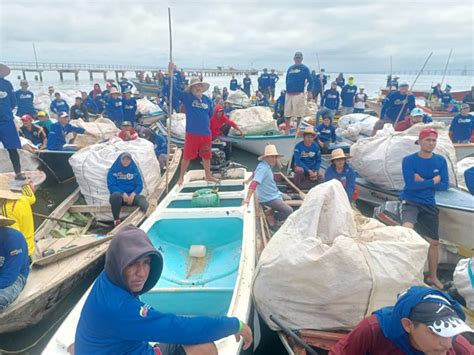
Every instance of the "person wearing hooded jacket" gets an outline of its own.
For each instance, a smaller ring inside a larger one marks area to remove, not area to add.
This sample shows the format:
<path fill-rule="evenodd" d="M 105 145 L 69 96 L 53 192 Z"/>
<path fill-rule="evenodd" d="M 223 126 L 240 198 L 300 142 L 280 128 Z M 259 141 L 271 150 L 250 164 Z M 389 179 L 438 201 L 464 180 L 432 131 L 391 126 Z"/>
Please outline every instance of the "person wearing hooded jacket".
<path fill-rule="evenodd" d="M 135 206 L 139 206 L 142 211 L 146 211 L 148 208 L 148 203 L 143 195 L 140 195 L 143 189 L 143 180 L 140 172 L 130 153 L 125 152 L 125 153 L 120 154 L 109 170 L 107 177 L 107 183 L 110 194 L 110 200 L 115 226 L 120 224 L 120 210 L 123 205 Z"/>
<path fill-rule="evenodd" d="M 249 327 L 235 317 L 209 317 L 203 316 L 189 317 L 160 312 L 140 300 L 140 296 L 154 287 L 160 278 L 163 268 L 163 258 L 153 245 L 145 232 L 131 225 L 126 227 L 114 237 L 107 252 L 104 271 L 98 277 L 83 307 L 76 331 L 74 350 L 76 354 L 140 354 L 161 355 L 181 354 L 194 355 L 217 354 L 217 348 L 212 342 L 234 334 L 238 342 L 242 337 L 245 350 L 252 344 L 252 333 Z M 161 343 L 156 347 L 152 347 L 149 342 Z"/>
<path fill-rule="evenodd" d="M 464 322 L 466 317 L 461 305 L 446 293 L 425 286 L 414 286 L 400 294 L 395 305 L 382 308 L 360 322 L 348 335 L 343 338 L 330 349 L 329 355 L 369 354 L 414 355 L 431 354 L 462 355 L 469 355 L 474 353 L 474 347 L 460 333 L 474 331 Z"/>
<path fill-rule="evenodd" d="M 210 127 L 213 141 L 221 136 L 226 135 L 223 129 L 228 131 L 225 126 L 234 128 L 240 136 L 243 136 L 243 133 L 234 121 L 230 120 L 224 113 L 224 108 L 219 104 L 214 108 L 213 115 L 210 121 Z"/>

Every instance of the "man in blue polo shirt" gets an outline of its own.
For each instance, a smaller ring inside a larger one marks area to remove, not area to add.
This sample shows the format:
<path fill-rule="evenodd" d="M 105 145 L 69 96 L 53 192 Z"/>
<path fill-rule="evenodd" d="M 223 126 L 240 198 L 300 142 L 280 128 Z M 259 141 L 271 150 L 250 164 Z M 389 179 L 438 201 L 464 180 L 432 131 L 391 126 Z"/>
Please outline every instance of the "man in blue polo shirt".
<path fill-rule="evenodd" d="M 250 78 L 248 73 L 246 73 L 244 78 L 243 81 L 243 90 L 250 99 L 251 96 L 251 88 L 252 82 L 251 78 Z"/>
<path fill-rule="evenodd" d="M 26 114 L 30 115 L 34 117 L 36 114 L 36 110 L 33 104 L 34 98 L 34 94 L 28 90 L 28 82 L 25 80 L 21 80 L 20 84 L 21 88 L 15 92 L 16 99 L 17 103 L 17 110 L 16 115 L 20 117 Z"/>
<path fill-rule="evenodd" d="M 119 92 L 116 87 L 111 87 L 109 93 L 108 97 L 105 99 L 106 103 L 105 111 L 108 118 L 113 121 L 118 128 L 120 128 L 124 120 L 123 105 L 122 99 Z"/>
<path fill-rule="evenodd" d="M 232 91 L 234 91 L 238 89 L 238 82 L 236 78 L 235 79 L 235 75 L 232 75 L 232 77 L 230 81 L 229 88 Z"/>
<path fill-rule="evenodd" d="M 278 75 L 275 71 L 275 69 L 271 69 L 271 73 L 269 75 L 269 91 L 270 97 L 272 101 L 273 102 L 275 95 L 275 90 L 276 84 L 279 80 L 279 76 Z"/>
<path fill-rule="evenodd" d="M 337 85 L 335 81 L 331 83 L 331 88 L 325 91 L 322 97 L 321 102 L 321 109 L 317 111 L 316 118 L 316 124 L 319 124 L 319 120 L 322 115 L 328 115 L 332 121 L 339 107 L 340 103 L 340 95 L 337 89 Z"/>
<path fill-rule="evenodd" d="M 78 127 L 72 126 L 69 122 L 69 115 L 65 112 L 60 113 L 58 121 L 52 125 L 48 137 L 47 146 L 48 150 L 57 151 L 68 150 L 72 150 L 64 148 L 64 146 L 66 143 L 65 137 L 68 133 L 72 132 L 82 134 L 86 133 L 85 129 Z"/>
<path fill-rule="evenodd" d="M 311 73 L 309 68 L 303 64 L 303 54 L 300 52 L 296 52 L 294 56 L 294 64 L 288 68 L 286 79 L 285 113 L 285 134 L 288 135 L 290 130 L 291 120 L 293 117 L 297 117 L 297 127 L 298 129 L 302 117 L 304 116 L 306 108 L 306 103 L 305 90 L 307 85 L 311 83 Z"/>
<path fill-rule="evenodd" d="M 54 95 L 55 99 L 51 102 L 50 106 L 50 110 L 58 116 L 60 116 L 58 115 L 63 112 L 67 112 L 71 111 L 69 106 L 65 100 L 61 98 L 61 94 L 57 91 Z"/>
<path fill-rule="evenodd" d="M 439 289 L 443 289 L 443 285 L 437 277 L 438 259 L 439 221 L 439 212 L 436 206 L 435 195 L 436 191 L 448 190 L 449 184 L 449 178 L 446 159 L 443 156 L 433 153 L 437 143 L 438 133 L 434 128 L 426 128 L 420 131 L 418 139 L 416 143 L 420 146 L 419 152 L 406 156 L 402 162 L 402 168 L 405 185 L 403 190 L 400 195 L 402 202 L 402 210 L 401 217 L 403 226 L 409 228 L 414 229 L 430 243 L 428 255 L 429 275 L 426 280 L 427 283 Z"/>
<path fill-rule="evenodd" d="M 258 79 L 258 90 L 261 92 L 266 96 L 270 95 L 269 94 L 270 76 L 266 67 L 265 69 L 264 67 L 263 72 Z"/>
<path fill-rule="evenodd" d="M 470 143 L 471 139 L 474 134 L 474 116 L 470 114 L 469 115 L 470 107 L 468 104 L 463 104 L 461 107 L 461 112 L 453 118 L 449 130 L 449 134 L 451 139 L 453 143 Z"/>

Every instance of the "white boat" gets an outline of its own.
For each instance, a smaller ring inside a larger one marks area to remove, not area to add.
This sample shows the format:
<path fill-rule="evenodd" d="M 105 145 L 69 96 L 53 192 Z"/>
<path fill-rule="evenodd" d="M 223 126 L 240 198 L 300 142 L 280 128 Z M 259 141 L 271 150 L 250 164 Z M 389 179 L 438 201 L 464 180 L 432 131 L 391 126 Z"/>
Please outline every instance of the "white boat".
<path fill-rule="evenodd" d="M 242 182 L 251 175 L 244 168 L 228 170 L 227 179 L 222 180 L 219 186 L 220 207 L 202 208 L 193 208 L 191 200 L 195 191 L 210 186 L 203 179 L 205 173 L 201 170 L 191 171 L 186 174 L 184 184 L 180 186 L 175 186 L 143 224 L 141 228 L 150 236 L 152 243 L 166 255 L 163 273 L 157 285 L 147 293 L 141 296 L 142 300 L 160 311 L 189 316 L 197 315 L 220 316 L 224 315 L 236 317 L 248 323 L 252 304 L 251 293 L 251 283 L 256 261 L 256 219 L 254 201 L 247 207 L 240 206 L 249 188 Z M 77 325 L 83 305 L 88 295 L 87 291 L 70 313 L 49 342 L 42 354 L 67 354 L 67 350 L 73 342 Z M 215 342 L 220 354 L 239 354 L 243 343 L 239 343 L 231 336 Z M 191 245 L 205 245 L 207 250 L 205 258 L 195 258 L 187 255 Z"/>
<path fill-rule="evenodd" d="M 457 160 L 459 161 L 467 157 L 469 157 L 474 156 L 474 143 L 460 144 L 455 143 L 454 146 L 456 153 Z"/>

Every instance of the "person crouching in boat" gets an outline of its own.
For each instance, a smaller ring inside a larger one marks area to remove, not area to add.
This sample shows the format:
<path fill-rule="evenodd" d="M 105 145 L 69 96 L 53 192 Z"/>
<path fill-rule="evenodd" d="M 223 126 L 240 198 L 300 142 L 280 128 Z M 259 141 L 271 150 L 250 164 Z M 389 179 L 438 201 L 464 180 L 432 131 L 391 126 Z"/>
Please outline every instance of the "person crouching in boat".
<path fill-rule="evenodd" d="M 51 127 L 48 137 L 47 146 L 48 150 L 54 151 L 77 150 L 73 147 L 63 147 L 66 143 L 65 136 L 71 132 L 76 133 L 83 134 L 87 133 L 84 128 L 72 126 L 69 122 L 69 115 L 65 112 L 61 112 L 59 116 L 58 122 L 54 123 Z"/>
<path fill-rule="evenodd" d="M 414 286 L 400 294 L 395 305 L 377 310 L 370 316 L 362 320 L 353 330 L 330 349 L 329 355 L 375 354 L 408 355 L 426 354 L 453 355 L 469 355 L 474 353 L 474 348 L 461 333 L 474 332 L 465 322 L 466 317 L 461 305 L 446 293 L 431 288 L 420 286 Z"/>
<path fill-rule="evenodd" d="M 463 104 L 461 107 L 461 112 L 453 118 L 449 130 L 449 135 L 453 143 L 462 143 L 467 144 L 474 141 L 474 115 L 469 114 L 470 106 L 467 104 Z"/>
<path fill-rule="evenodd" d="M 118 134 L 119 139 L 120 138 L 124 141 L 129 141 L 138 139 L 138 134 L 132 126 L 131 122 L 128 121 L 124 121 L 121 126 L 121 130 Z"/>
<path fill-rule="evenodd" d="M 429 244 L 428 259 L 429 275 L 426 279 L 426 283 L 443 290 L 443 285 L 439 280 L 437 276 L 438 261 L 439 219 L 439 211 L 436 206 L 435 193 L 437 191 L 447 190 L 449 186 L 449 178 L 446 159 L 443 156 L 433 153 L 437 143 L 438 133 L 434 128 L 425 128 L 419 132 L 418 140 L 414 143 L 419 144 L 420 148 L 419 152 L 406 156 L 402 162 L 402 169 L 405 186 L 399 197 L 402 201 L 401 220 L 403 226 L 408 228 L 415 229 Z"/>
<path fill-rule="evenodd" d="M 43 128 L 37 125 L 33 124 L 33 117 L 28 114 L 26 114 L 21 117 L 22 125 L 20 128 L 20 136 L 21 136 L 29 140 L 36 148 L 41 149 L 46 148 L 47 144 L 47 136 L 44 132 Z"/>
<path fill-rule="evenodd" d="M 293 212 L 293 208 L 284 202 L 282 194 L 279 190 L 274 179 L 272 169 L 278 162 L 278 158 L 282 156 L 277 151 L 275 145 L 269 144 L 265 148 L 264 154 L 257 159 L 260 161 L 255 171 L 251 180 L 247 197 L 243 200 L 243 205 L 248 205 L 255 191 L 257 191 L 258 200 L 260 204 L 270 207 L 276 214 L 276 218 L 280 221 L 284 221 Z"/>
<path fill-rule="evenodd" d="M 325 172 L 325 182 L 329 181 L 333 179 L 339 180 L 342 184 L 347 194 L 349 201 L 353 201 L 357 200 L 359 193 L 356 184 L 356 174 L 354 170 L 351 166 L 347 161 L 348 156 L 346 156 L 341 148 L 336 148 L 331 153 L 331 164 Z"/>
<path fill-rule="evenodd" d="M 109 170 L 107 177 L 107 183 L 110 194 L 110 200 L 115 227 L 121 223 L 120 216 L 120 212 L 123 205 L 134 206 L 139 206 L 142 211 L 146 211 L 148 208 L 148 203 L 144 195 L 140 195 L 143 189 L 143 180 L 140 172 L 130 153 L 125 152 L 120 154 Z"/>
<path fill-rule="evenodd" d="M 0 258 L 2 262 L 0 266 L 0 297 L 0 310 L 1 312 L 17 299 L 24 287 L 29 273 L 29 261 L 27 244 L 25 238 L 22 233 L 10 227 L 16 222 L 12 219 L 0 215 Z"/>
<path fill-rule="evenodd" d="M 236 123 L 228 118 L 225 114 L 224 109 L 221 105 L 217 104 L 213 111 L 213 115 L 210 121 L 210 127 L 213 141 L 217 139 L 221 136 L 226 136 L 229 132 L 230 128 L 234 128 L 238 135 L 244 137 L 243 133 Z"/>
<path fill-rule="evenodd" d="M 418 123 L 423 123 L 424 113 L 421 109 L 416 107 L 411 111 L 410 116 L 404 119 L 399 121 L 394 127 L 395 131 L 404 131 L 414 125 Z"/>
<path fill-rule="evenodd" d="M 158 131 L 156 131 L 154 137 L 154 144 L 155 154 L 159 162 L 160 166 L 160 170 L 162 171 L 167 167 L 168 157 L 168 144 L 166 138 Z"/>
<path fill-rule="evenodd" d="M 153 288 L 159 280 L 163 269 L 163 258 L 153 245 L 145 232 L 133 226 L 127 226 L 113 238 L 107 251 L 104 270 L 99 276 L 94 284 L 82 310 L 75 336 L 74 350 L 76 354 L 95 354 L 106 353 L 115 354 L 196 355 L 217 354 L 217 348 L 213 342 L 234 334 L 237 341 L 243 340 L 243 349 L 249 348 L 253 340 L 251 329 L 236 317 L 179 316 L 169 313 L 162 313 L 140 300 L 140 296 Z M 158 346 L 152 347 L 149 342 L 159 342 Z"/>
<path fill-rule="evenodd" d="M 305 189 L 314 187 L 323 176 L 320 172 L 321 158 L 321 150 L 318 144 L 313 141 L 319 133 L 314 130 L 313 127 L 307 127 L 304 131 L 300 131 L 299 134 L 303 136 L 303 140 L 296 144 L 293 157 L 294 161 L 294 170 L 295 174 L 294 181 L 295 185 Z"/>

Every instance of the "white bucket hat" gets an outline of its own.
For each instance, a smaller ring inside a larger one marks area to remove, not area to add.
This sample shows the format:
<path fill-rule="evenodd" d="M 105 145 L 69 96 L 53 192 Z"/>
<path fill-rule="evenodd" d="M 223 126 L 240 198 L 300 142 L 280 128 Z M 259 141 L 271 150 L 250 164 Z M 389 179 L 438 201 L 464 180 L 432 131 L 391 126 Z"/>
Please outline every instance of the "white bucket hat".
<path fill-rule="evenodd" d="M 186 89 L 186 91 L 190 91 L 191 87 L 195 85 L 201 84 L 203 87 L 203 91 L 205 92 L 209 89 L 210 85 L 210 84 L 206 82 L 202 82 L 199 77 L 192 77 L 190 81 L 190 83 Z"/>

